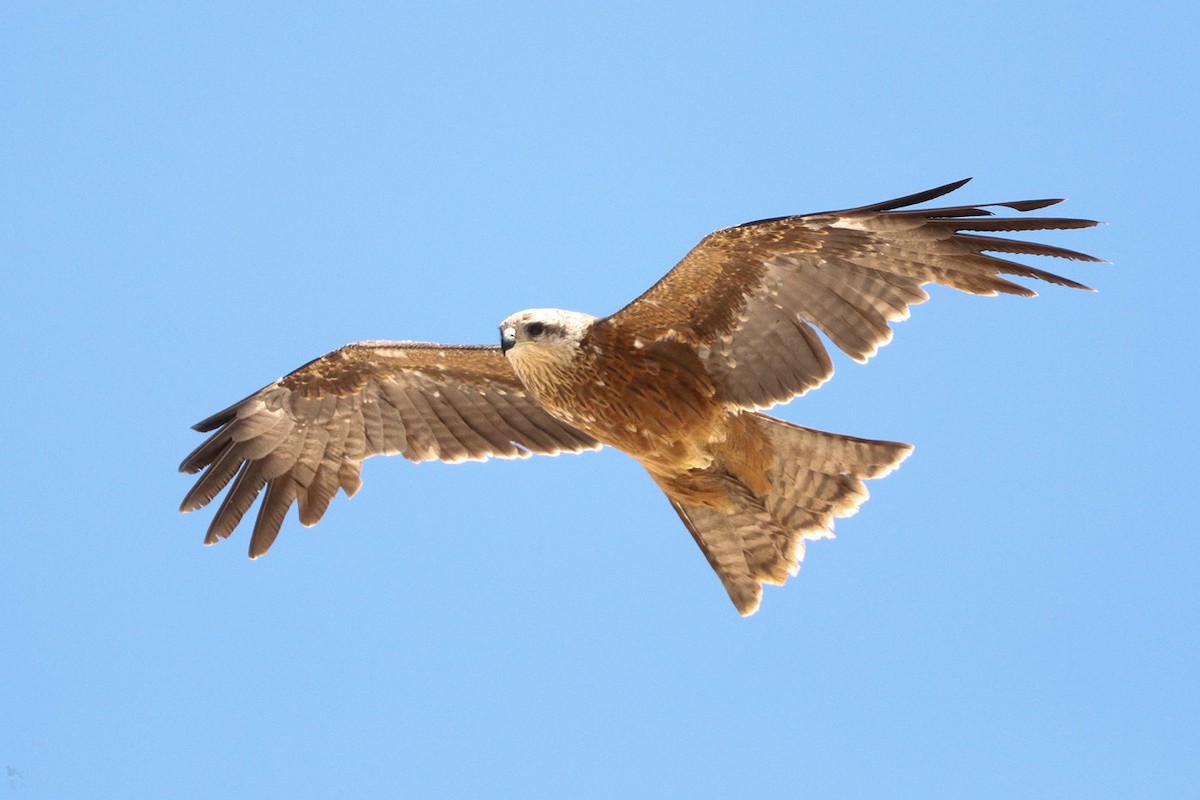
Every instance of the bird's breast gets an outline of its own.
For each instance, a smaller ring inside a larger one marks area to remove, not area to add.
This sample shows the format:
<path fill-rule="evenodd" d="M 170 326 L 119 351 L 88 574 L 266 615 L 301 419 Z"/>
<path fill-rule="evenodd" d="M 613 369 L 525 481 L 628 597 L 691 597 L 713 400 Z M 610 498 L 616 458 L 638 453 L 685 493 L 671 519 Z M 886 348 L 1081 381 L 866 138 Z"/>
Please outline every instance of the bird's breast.
<path fill-rule="evenodd" d="M 516 371 L 534 395 L 551 413 L 602 442 L 631 454 L 645 463 L 680 469 L 704 469 L 711 461 L 708 444 L 721 436 L 724 407 L 715 397 L 715 386 L 692 348 L 675 342 L 656 342 L 640 347 L 618 341 L 590 343 L 579 350 L 568 369 Z"/>

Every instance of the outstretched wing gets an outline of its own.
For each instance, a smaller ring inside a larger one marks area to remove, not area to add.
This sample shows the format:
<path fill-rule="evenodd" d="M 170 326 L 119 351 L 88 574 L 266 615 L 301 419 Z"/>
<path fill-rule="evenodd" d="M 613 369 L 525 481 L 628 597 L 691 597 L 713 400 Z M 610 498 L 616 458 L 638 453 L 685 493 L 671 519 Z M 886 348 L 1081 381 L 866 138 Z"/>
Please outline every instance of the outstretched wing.
<path fill-rule="evenodd" d="M 820 385 L 833 374 L 831 359 L 813 327 L 823 332 L 831 342 L 856 360 L 865 361 L 892 338 L 889 322 L 909 317 L 909 306 L 928 300 L 923 284 L 938 283 L 976 295 L 1014 294 L 1032 297 L 1034 291 L 1000 276 L 1015 275 L 1086 290 L 1081 283 L 988 253 L 1053 256 L 1082 261 L 1101 260 L 1059 247 L 990 236 L 991 232 L 1083 228 L 1098 224 L 1090 219 L 998 217 L 981 205 L 916 210 L 907 208 L 951 192 L 967 182 L 963 180 L 924 192 L 855 209 L 757 221 L 711 233 L 651 289 L 606 320 L 643 343 L 664 338 L 694 345 L 725 401 L 749 408 L 766 408 Z M 1062 200 L 1050 199 L 988 204 L 1022 212 L 1045 208 Z"/>
<path fill-rule="evenodd" d="M 212 435 L 183 461 L 179 471 L 190 473 L 205 470 L 179 508 L 186 513 L 206 505 L 232 480 L 232 485 L 216 513 L 205 540 L 208 545 L 230 535 L 265 485 L 266 491 L 254 528 L 249 550 L 252 559 L 266 552 L 276 537 L 288 508 L 297 501 L 302 525 L 311 526 L 321 518 L 339 487 L 350 497 L 359 489 L 362 461 L 369 456 L 399 454 L 415 462 L 427 460 L 458 461 L 583 451 L 600 446 L 593 438 L 555 419 L 527 394 L 498 347 L 451 346 L 408 342 L 361 342 L 328 353 L 193 427 Z"/>

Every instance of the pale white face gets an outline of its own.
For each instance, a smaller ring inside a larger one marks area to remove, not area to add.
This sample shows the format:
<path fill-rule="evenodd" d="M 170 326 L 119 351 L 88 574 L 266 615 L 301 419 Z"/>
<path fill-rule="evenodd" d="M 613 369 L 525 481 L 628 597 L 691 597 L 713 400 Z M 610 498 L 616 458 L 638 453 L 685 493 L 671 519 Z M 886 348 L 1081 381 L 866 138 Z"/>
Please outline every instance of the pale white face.
<path fill-rule="evenodd" d="M 508 317 L 500 324 L 501 346 L 505 354 L 515 366 L 522 362 L 529 366 L 536 364 L 567 363 L 578 353 L 579 343 L 596 318 L 586 314 L 558 309 L 532 309 L 519 312 Z"/>
<path fill-rule="evenodd" d="M 565 341 L 576 343 L 586 334 L 587 330 L 596 318 L 586 314 L 558 309 L 530 309 L 513 314 L 500 324 L 501 344 L 506 351 L 517 345 L 534 344 L 549 346 Z"/>

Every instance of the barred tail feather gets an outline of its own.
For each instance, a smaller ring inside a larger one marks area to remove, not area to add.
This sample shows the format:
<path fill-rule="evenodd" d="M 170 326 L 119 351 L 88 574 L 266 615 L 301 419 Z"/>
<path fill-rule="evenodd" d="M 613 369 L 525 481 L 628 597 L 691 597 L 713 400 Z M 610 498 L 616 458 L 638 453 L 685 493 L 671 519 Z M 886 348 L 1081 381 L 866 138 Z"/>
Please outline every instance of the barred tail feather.
<path fill-rule="evenodd" d="M 806 540 L 832 537 L 833 519 L 852 515 L 869 496 L 863 481 L 887 475 L 913 451 L 910 444 L 857 438 L 800 427 L 762 414 L 753 414 L 754 421 L 770 443 L 775 457 L 770 469 L 770 490 L 764 495 L 754 493 L 735 475 L 729 474 L 729 508 L 721 509 L 670 499 L 673 506 L 724 585 L 736 608 L 745 617 L 759 608 L 763 583 L 781 584 L 797 572 L 804 555 Z"/>

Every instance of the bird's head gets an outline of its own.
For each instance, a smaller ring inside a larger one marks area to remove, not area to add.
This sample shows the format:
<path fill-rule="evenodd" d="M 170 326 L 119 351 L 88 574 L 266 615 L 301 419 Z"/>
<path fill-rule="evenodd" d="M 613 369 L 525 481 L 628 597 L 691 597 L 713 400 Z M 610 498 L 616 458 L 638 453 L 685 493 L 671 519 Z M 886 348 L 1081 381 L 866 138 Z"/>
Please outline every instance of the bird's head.
<path fill-rule="evenodd" d="M 515 366 L 518 362 L 560 362 L 564 364 L 573 359 L 579 350 L 579 344 L 596 318 L 586 314 L 558 309 L 533 309 L 516 313 L 504 320 L 500 326 L 501 349 Z"/>

